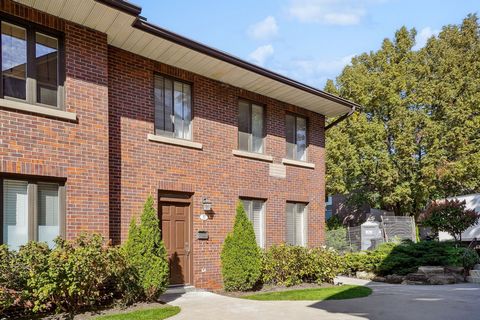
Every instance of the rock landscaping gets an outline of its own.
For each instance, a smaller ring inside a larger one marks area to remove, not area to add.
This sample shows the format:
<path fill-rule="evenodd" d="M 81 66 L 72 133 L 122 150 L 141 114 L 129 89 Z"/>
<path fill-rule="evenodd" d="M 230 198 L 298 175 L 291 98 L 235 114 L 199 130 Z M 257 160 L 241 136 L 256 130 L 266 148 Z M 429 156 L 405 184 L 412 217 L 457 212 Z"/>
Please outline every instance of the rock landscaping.
<path fill-rule="evenodd" d="M 437 285 L 452 284 L 464 282 L 464 272 L 463 268 L 455 267 L 429 266 L 420 266 L 417 271 L 406 275 L 399 275 L 395 274 L 382 277 L 373 277 L 372 281 L 384 282 L 394 284 L 425 285 Z"/>

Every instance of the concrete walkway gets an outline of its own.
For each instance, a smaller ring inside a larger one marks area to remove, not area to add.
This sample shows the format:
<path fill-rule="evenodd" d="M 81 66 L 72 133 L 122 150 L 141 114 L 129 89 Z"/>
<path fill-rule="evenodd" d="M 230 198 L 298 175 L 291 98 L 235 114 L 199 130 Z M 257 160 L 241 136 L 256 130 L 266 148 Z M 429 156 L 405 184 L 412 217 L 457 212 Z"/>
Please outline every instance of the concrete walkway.
<path fill-rule="evenodd" d="M 171 319 L 220 320 L 239 319 L 246 320 L 263 319 L 267 320 L 294 319 L 320 319 L 325 320 L 336 319 L 407 320 L 457 320 L 480 320 L 480 285 L 466 284 L 435 286 L 392 285 L 347 278 L 339 278 L 336 280 L 346 284 L 357 284 L 370 286 L 374 291 L 369 297 L 346 300 L 335 300 L 318 302 L 312 301 L 252 301 L 228 297 L 208 292 L 199 291 L 182 294 L 170 294 L 163 297 L 169 304 L 182 307 L 181 313 Z"/>

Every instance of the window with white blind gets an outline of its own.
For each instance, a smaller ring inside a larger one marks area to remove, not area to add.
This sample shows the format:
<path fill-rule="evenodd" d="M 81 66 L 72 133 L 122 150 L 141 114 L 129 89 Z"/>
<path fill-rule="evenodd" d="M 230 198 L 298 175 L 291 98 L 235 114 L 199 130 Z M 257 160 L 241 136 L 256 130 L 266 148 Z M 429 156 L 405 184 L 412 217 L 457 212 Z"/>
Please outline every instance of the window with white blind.
<path fill-rule="evenodd" d="M 159 75 L 155 75 L 154 86 L 155 114 L 155 134 L 188 140 L 192 140 L 192 107 L 191 86 L 192 85 Z"/>
<path fill-rule="evenodd" d="M 254 228 L 257 244 L 260 248 L 265 248 L 265 201 L 261 200 L 247 199 L 241 199 L 246 212 L 249 219 L 252 223 Z"/>
<path fill-rule="evenodd" d="M 1 230 L 2 234 L 0 238 L 3 244 L 7 244 L 11 249 L 16 250 L 21 246 L 32 240 L 36 241 L 45 242 L 52 247 L 54 243 L 53 240 L 58 236 L 64 236 L 65 216 L 65 204 L 64 200 L 65 196 L 64 186 L 58 183 L 42 182 L 25 180 L 7 179 L 0 179 L 0 186 L 2 198 L 2 202 L 0 219 L 2 226 Z"/>
<path fill-rule="evenodd" d="M 307 220 L 307 205 L 303 203 L 296 203 L 288 202 L 286 206 L 286 243 L 291 245 L 306 246 L 307 244 L 307 233 L 308 227 Z"/>

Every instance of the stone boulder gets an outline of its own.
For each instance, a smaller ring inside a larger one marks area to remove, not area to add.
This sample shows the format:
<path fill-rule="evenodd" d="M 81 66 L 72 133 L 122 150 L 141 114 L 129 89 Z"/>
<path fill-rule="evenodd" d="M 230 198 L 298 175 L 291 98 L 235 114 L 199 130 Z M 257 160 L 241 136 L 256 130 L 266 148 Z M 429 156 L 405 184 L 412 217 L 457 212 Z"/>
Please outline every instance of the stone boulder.
<path fill-rule="evenodd" d="M 405 277 L 400 275 L 392 274 L 394 275 L 387 275 L 385 278 L 385 282 L 393 284 L 400 284 L 404 281 Z"/>
<path fill-rule="evenodd" d="M 427 280 L 427 284 L 434 285 L 438 285 L 453 284 L 457 283 L 457 278 L 452 274 L 444 273 L 446 274 L 440 275 L 434 275 L 430 276 Z"/>
<path fill-rule="evenodd" d="M 422 266 L 418 268 L 417 272 L 406 275 L 403 284 L 414 284 L 419 285 L 424 284 L 437 285 L 452 284 L 462 282 L 464 282 L 463 272 L 463 268 L 452 267 L 430 266 Z"/>

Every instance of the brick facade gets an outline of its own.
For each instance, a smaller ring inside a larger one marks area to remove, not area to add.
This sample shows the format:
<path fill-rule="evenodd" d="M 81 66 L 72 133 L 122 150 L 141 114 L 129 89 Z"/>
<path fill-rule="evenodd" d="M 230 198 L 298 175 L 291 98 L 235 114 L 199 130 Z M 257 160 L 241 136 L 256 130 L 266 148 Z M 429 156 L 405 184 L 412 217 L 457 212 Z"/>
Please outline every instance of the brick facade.
<path fill-rule="evenodd" d="M 65 83 L 66 99 L 66 110 L 78 113 L 78 121 L 72 122 L 0 108 L 0 172 L 66 178 L 67 200 L 67 235 L 70 239 L 83 231 L 98 232 L 108 236 L 109 192 L 108 159 L 108 50 L 106 35 L 20 5 L 9 0 L 1 0 L 0 11 L 64 33 L 65 41 L 66 79 Z"/>
<path fill-rule="evenodd" d="M 60 30 L 65 33 L 66 68 L 66 109 L 77 113 L 79 122 L 69 122 L 0 108 L 0 172 L 53 176 L 67 178 L 67 235 L 70 239 L 83 230 L 100 232 L 118 243 L 126 239 L 131 218 L 138 215 L 146 198 L 150 194 L 157 198 L 159 190 L 178 191 L 193 193 L 193 233 L 199 230 L 208 230 L 210 237 L 208 241 L 192 240 L 194 286 L 213 289 L 221 286 L 220 263 L 219 256 L 223 240 L 232 227 L 236 203 L 240 197 L 257 197 L 266 199 L 266 246 L 285 241 L 285 201 L 308 202 L 308 244 L 316 247 L 324 242 L 324 117 L 318 114 L 147 59 L 108 45 L 106 35 L 24 8 L 9 1 L 2 1 L 1 10 Z M 269 176 L 269 162 L 238 157 L 231 153 L 237 146 L 238 98 L 244 98 L 266 105 L 266 154 L 271 155 L 277 165 L 286 154 L 285 131 L 285 114 L 288 110 L 308 117 L 308 160 L 317 166 L 313 169 L 286 165 L 286 179 Z M 154 132 L 153 76 L 155 72 L 191 82 L 193 90 L 193 141 L 204 144 L 202 150 L 164 144 L 147 140 L 147 135 Z M 205 222 L 200 219 L 202 197 L 208 197 L 213 203 L 213 217 Z"/>

